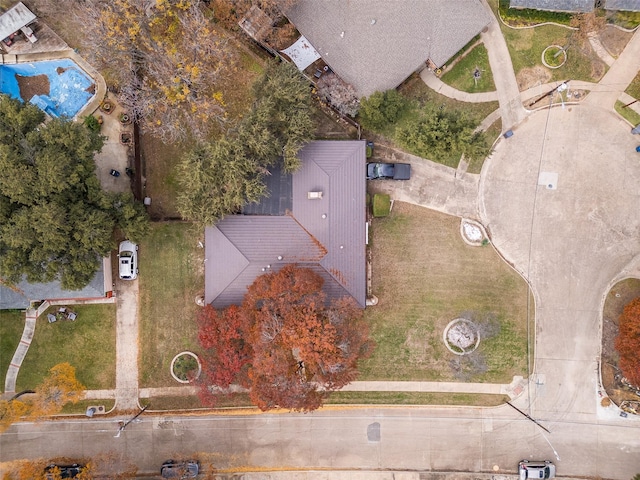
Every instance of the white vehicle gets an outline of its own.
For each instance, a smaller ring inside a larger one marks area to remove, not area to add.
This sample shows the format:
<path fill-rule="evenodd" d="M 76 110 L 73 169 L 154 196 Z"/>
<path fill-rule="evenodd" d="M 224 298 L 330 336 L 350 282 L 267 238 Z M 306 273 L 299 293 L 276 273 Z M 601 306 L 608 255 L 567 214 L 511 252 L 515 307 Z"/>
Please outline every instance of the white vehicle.
<path fill-rule="evenodd" d="M 536 461 L 522 460 L 519 464 L 518 468 L 520 480 L 535 479 L 551 479 L 555 477 L 556 470 L 555 466 L 552 462 L 547 460 L 543 461 Z"/>
<path fill-rule="evenodd" d="M 138 246 L 134 243 L 128 240 L 126 240 L 120 243 L 118 256 L 119 258 L 119 278 L 125 280 L 133 280 L 137 278 L 138 270 L 138 260 L 137 256 Z"/>

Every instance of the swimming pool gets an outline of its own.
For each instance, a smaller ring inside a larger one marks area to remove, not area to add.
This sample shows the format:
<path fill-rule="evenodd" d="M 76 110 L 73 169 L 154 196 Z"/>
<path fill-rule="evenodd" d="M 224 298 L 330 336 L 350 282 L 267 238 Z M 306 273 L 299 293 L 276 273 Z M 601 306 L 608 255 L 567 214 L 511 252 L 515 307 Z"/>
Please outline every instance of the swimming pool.
<path fill-rule="evenodd" d="M 6 65 L 0 65 L 0 93 L 5 93 L 24 102 L 28 101 L 34 104 L 53 117 L 65 116 L 71 118 L 75 116 L 88 102 L 95 94 L 95 84 L 92 78 L 80 67 L 73 61 L 68 59 L 45 61 Z"/>

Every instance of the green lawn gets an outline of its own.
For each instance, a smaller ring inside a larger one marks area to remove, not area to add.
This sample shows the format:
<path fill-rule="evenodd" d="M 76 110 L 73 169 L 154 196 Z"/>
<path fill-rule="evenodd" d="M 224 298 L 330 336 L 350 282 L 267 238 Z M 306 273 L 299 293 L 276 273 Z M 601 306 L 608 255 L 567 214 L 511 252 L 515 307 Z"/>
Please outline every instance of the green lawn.
<path fill-rule="evenodd" d="M 377 346 L 372 357 L 362 362 L 360 380 L 413 380 L 490 382 L 509 383 L 514 375 L 527 375 L 527 327 L 534 317 L 527 315 L 529 291 L 526 282 L 505 263 L 490 246 L 470 247 L 460 237 L 460 219 L 400 202 L 395 202 L 391 215 L 383 219 L 375 219 L 372 225 L 373 292 L 379 299 L 379 305 L 365 309 L 365 317 L 370 323 Z M 482 328 L 480 348 L 472 355 L 462 357 L 449 353 L 442 339 L 444 327 L 452 320 L 461 316 L 473 318 Z"/>
<path fill-rule="evenodd" d="M 375 404 L 400 405 L 456 405 L 479 406 L 495 406 L 503 404 L 509 400 L 509 397 L 502 395 L 494 395 L 486 394 L 482 395 L 453 393 L 434 393 L 412 392 L 360 392 L 339 391 L 331 393 L 325 404 L 329 405 L 334 404 L 362 404 L 366 405 Z"/>
<path fill-rule="evenodd" d="M 630 95 L 636 99 L 640 99 L 640 72 L 638 72 L 638 73 L 625 91 L 626 93 Z"/>
<path fill-rule="evenodd" d="M 25 318 L 25 313 L 17 310 L 0 310 L 0 391 L 4 391 L 4 384 L 7 370 L 16 349 L 19 343 L 24 328 Z"/>
<path fill-rule="evenodd" d="M 495 86 L 488 59 L 488 54 L 484 44 L 479 44 L 470 51 L 462 56 L 452 68 L 442 75 L 441 80 L 455 89 L 471 93 L 486 92 L 495 91 Z M 477 69 L 480 73 L 480 77 L 474 80 L 474 73 Z"/>
<path fill-rule="evenodd" d="M 618 113 L 624 118 L 631 124 L 635 126 L 640 124 L 640 114 L 639 114 L 630 108 L 623 108 L 625 104 L 620 101 L 616 101 L 614 107 L 617 113 Z"/>
<path fill-rule="evenodd" d="M 46 315 L 59 307 L 52 307 L 38 318 L 34 336 L 27 354 L 18 374 L 16 390 L 31 389 L 40 384 L 52 366 L 64 362 L 68 362 L 75 367 L 77 379 L 89 389 L 115 389 L 115 328 L 116 308 L 114 304 L 103 304 L 101 305 L 77 305 L 69 306 L 77 315 L 77 320 L 73 321 L 61 320 L 52 324 L 48 323 Z M 7 373 L 4 369 L 3 376 Z"/>
<path fill-rule="evenodd" d="M 204 292 L 203 262 L 204 249 L 198 247 L 198 241 L 203 241 L 203 232 L 195 231 L 191 223 L 177 222 L 152 223 L 151 233 L 140 245 L 140 361 L 140 387 L 179 386 L 172 378 L 169 371 L 171 361 L 175 355 L 184 350 L 188 350 L 198 352 L 196 316 L 199 307 L 195 303 L 195 297 Z"/>
<path fill-rule="evenodd" d="M 522 70 L 536 67 L 543 68 L 541 59 L 542 53 L 547 46 L 556 45 L 567 48 L 567 61 L 562 67 L 555 69 L 545 69 L 549 77 L 546 81 L 573 80 L 581 80 L 595 82 L 599 80 L 606 71 L 606 66 L 597 57 L 589 46 L 578 46 L 579 42 L 574 39 L 570 40 L 573 31 L 559 26 L 545 25 L 539 27 L 527 29 L 513 29 L 503 26 L 501 28 L 509 49 L 516 75 L 520 77 L 526 73 Z"/>

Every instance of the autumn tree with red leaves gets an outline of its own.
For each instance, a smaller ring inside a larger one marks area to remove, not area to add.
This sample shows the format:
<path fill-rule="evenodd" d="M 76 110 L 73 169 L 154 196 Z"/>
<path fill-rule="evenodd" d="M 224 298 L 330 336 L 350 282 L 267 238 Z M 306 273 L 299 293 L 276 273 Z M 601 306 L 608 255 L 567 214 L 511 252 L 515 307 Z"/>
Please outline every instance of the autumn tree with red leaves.
<path fill-rule="evenodd" d="M 199 326 L 199 342 L 206 352 L 201 361 L 202 369 L 199 381 L 203 386 L 199 390 L 200 399 L 206 404 L 214 404 L 217 396 L 208 387 L 212 385 L 224 389 L 230 386 L 232 382 L 247 386 L 247 367 L 253 356 L 253 349 L 248 341 L 250 328 L 247 317 L 239 307 L 234 305 L 222 310 L 217 310 L 208 304 L 201 313 L 198 320 Z"/>
<path fill-rule="evenodd" d="M 640 298 L 636 298 L 625 306 L 622 314 L 619 319 L 619 333 L 615 342 L 615 347 L 620 356 L 619 365 L 620 369 L 625 377 L 634 385 L 640 386 Z"/>
<path fill-rule="evenodd" d="M 206 382 L 224 388 L 235 382 L 247 387 L 252 401 L 261 409 L 283 408 L 304 411 L 317 409 L 330 392 L 341 388 L 357 377 L 357 360 L 370 354 L 373 345 L 368 336 L 368 328 L 362 317 L 362 312 L 351 298 L 344 298 L 328 303 L 322 289 L 323 279 L 311 269 L 288 265 L 279 271 L 268 273 L 257 278 L 249 288 L 241 307 L 232 306 L 219 312 L 207 306 L 200 317 L 200 342 L 206 352 L 203 363 L 204 398 L 211 392 Z"/>

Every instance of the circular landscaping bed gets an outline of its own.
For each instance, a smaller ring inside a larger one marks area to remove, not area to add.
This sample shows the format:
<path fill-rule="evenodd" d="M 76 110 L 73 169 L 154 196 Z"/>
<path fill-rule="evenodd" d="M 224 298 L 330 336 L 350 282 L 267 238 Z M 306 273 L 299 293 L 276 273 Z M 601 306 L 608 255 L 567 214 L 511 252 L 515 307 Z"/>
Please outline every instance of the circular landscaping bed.
<path fill-rule="evenodd" d="M 480 333 L 476 324 L 468 319 L 462 318 L 458 318 L 451 321 L 444 329 L 443 338 L 445 345 L 449 351 L 457 355 L 466 355 L 471 353 L 476 350 L 480 342 Z"/>
<path fill-rule="evenodd" d="M 196 354 L 188 351 L 183 351 L 174 357 L 171 363 L 171 375 L 178 382 L 187 384 L 197 379 L 201 373 L 201 364 Z"/>
<path fill-rule="evenodd" d="M 548 68 L 555 69 L 559 68 L 565 64 L 567 60 L 567 55 L 566 50 L 561 47 L 557 45 L 549 45 L 542 53 L 542 63 Z"/>

